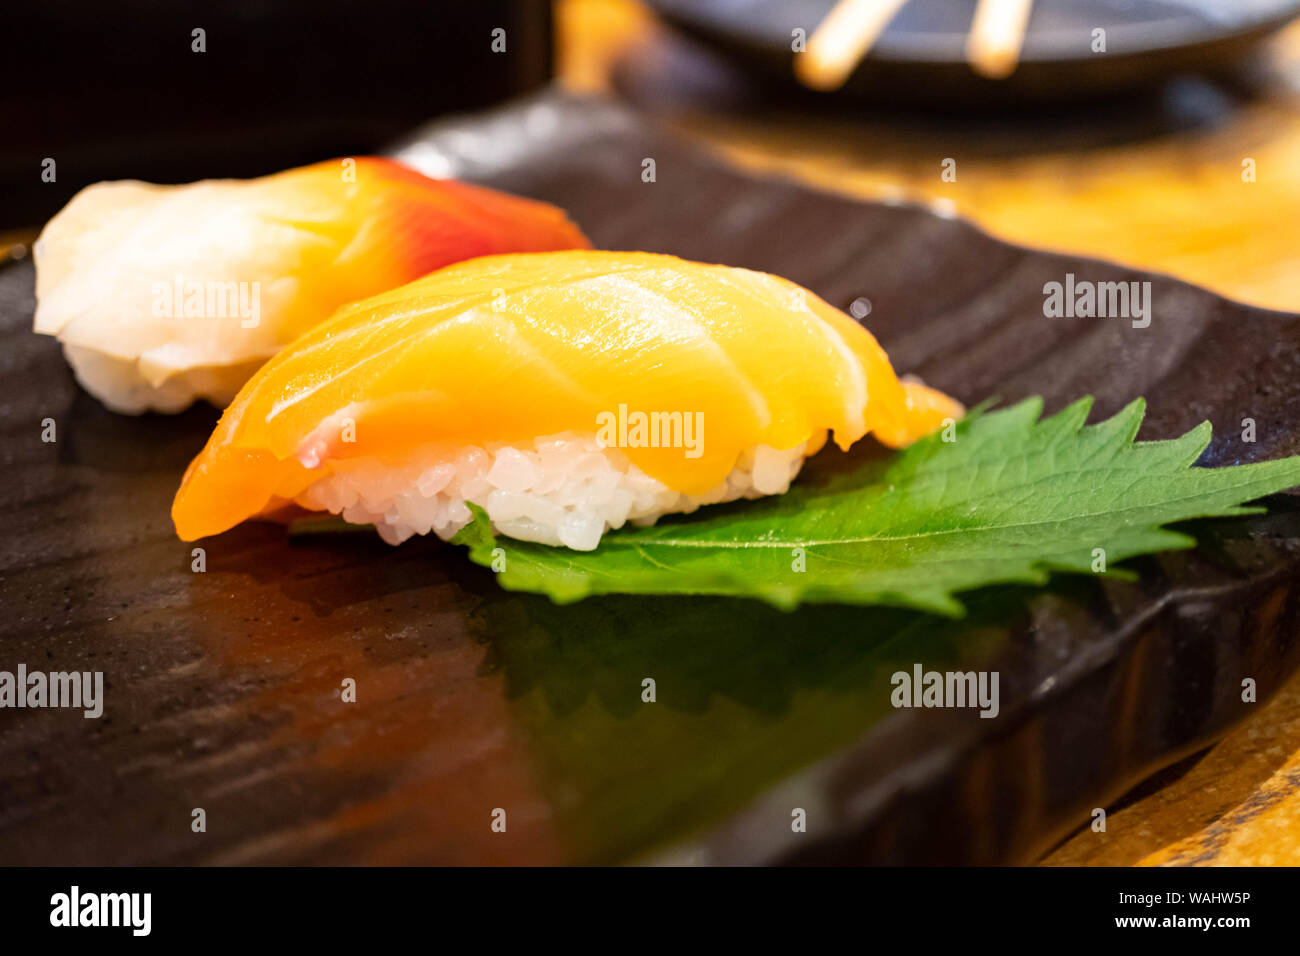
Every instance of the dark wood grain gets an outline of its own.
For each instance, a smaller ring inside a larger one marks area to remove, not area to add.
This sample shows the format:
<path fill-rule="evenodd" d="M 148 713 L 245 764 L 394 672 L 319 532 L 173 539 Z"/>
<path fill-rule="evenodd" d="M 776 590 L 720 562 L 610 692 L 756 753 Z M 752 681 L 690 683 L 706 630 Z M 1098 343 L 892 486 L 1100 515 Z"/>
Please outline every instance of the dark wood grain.
<path fill-rule="evenodd" d="M 1062 580 L 1043 590 L 995 589 L 972 596 L 970 618 L 956 623 L 902 611 L 822 607 L 786 614 L 749 602 L 706 599 L 599 599 L 561 608 L 535 596 L 507 594 L 452 547 L 424 539 L 393 549 L 362 533 L 288 541 L 281 526 L 252 523 L 205 542 L 207 571 L 191 571 L 191 546 L 174 539 L 167 511 L 181 473 L 216 419 L 206 407 L 175 417 L 115 417 L 77 389 L 53 341 L 30 334 L 32 267 L 23 262 L 0 268 L 0 451 L 4 465 L 0 669 L 104 670 L 106 713 L 97 721 L 66 710 L 0 710 L 0 863 L 521 863 L 649 860 L 739 862 L 984 862 L 1029 859 L 1143 775 L 1205 743 L 1251 713 L 1238 688 L 1249 675 L 1266 698 L 1300 660 L 1295 621 L 1300 509 L 1280 495 L 1269 515 L 1196 526 L 1201 549 L 1137 562 L 1137 583 Z M 874 306 L 867 321 L 899 365 L 970 401 L 1044 394 L 1051 409 L 1090 391 L 1105 415 L 1141 393 L 1151 402 L 1143 437 L 1170 437 L 1209 417 L 1217 432 L 1206 465 L 1300 453 L 1299 318 L 1247 308 L 1168 279 L 1012 247 L 922 209 L 863 204 L 727 170 L 609 105 L 548 94 L 497 114 L 441 125 L 398 150 L 413 162 L 563 204 L 598 243 L 772 270 L 808 285 L 840 307 L 866 296 Z M 914 662 L 1000 670 L 1002 715 L 890 709 L 889 674 Z M 1156 312 L 1147 330 L 1115 320 L 1044 319 L 1042 285 L 1069 272 L 1083 279 L 1151 279 Z M 791 808 L 808 810 L 809 833 L 790 832 Z M 344 677 L 357 680 L 358 702 L 343 704 L 338 690 Z M 656 678 L 658 702 L 641 703 L 642 678 Z M 1258 442 L 1242 443 L 1240 420 L 1256 418 Z M 190 831 L 193 808 L 207 810 L 207 833 Z M 41 442 L 41 420 L 57 421 L 58 442 Z M 507 810 L 507 832 L 491 832 L 493 809 Z M 641 181 L 643 158 L 656 159 L 657 182 Z M 843 463 L 823 455 L 810 476 Z"/>

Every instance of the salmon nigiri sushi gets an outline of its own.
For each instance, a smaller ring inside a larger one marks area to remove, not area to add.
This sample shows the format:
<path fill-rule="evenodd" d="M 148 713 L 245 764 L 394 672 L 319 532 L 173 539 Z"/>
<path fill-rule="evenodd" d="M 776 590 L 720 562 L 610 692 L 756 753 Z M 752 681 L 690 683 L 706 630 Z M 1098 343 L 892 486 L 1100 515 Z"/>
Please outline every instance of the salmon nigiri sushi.
<path fill-rule="evenodd" d="M 131 181 L 99 183 L 82 190 L 48 223 L 34 247 L 37 274 L 35 331 L 57 336 L 80 383 L 112 410 L 125 413 L 180 411 L 200 397 L 223 407 L 264 360 L 343 304 L 390 289 L 456 261 L 486 254 L 587 248 L 586 238 L 556 207 L 451 180 L 433 180 L 391 159 L 361 157 L 325 162 L 253 180 L 211 180 L 176 187 Z"/>
<path fill-rule="evenodd" d="M 171 510 L 175 526 L 184 541 L 211 535 L 291 503 L 374 526 L 390 544 L 430 531 L 449 539 L 472 519 L 469 503 L 483 508 L 498 533 L 580 550 L 595 549 L 606 530 L 713 503 L 785 492 L 805 461 L 830 436 L 843 449 L 869 433 L 888 446 L 903 446 L 963 414 L 960 403 L 918 383 L 900 381 L 874 337 L 846 315 L 792 282 L 756 271 L 690 262 L 657 254 L 572 251 L 487 257 L 461 263 L 342 310 L 291 344 L 247 381 L 186 473 Z"/>

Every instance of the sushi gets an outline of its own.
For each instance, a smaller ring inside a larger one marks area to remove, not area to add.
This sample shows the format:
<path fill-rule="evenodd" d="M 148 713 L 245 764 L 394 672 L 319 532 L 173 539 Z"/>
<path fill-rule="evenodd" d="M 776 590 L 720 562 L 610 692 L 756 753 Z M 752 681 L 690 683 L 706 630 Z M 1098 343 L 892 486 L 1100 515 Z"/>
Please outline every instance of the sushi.
<path fill-rule="evenodd" d="M 917 382 L 900 381 L 874 337 L 843 313 L 792 282 L 756 271 L 695 263 L 659 254 L 573 251 L 484 257 L 452 266 L 344 309 L 297 340 L 259 370 L 242 389 L 185 475 L 171 510 L 177 533 L 184 540 L 199 539 L 292 504 L 374 526 L 390 544 L 430 531 L 449 539 L 472 519 L 469 503 L 483 508 L 497 531 L 516 538 L 591 551 L 607 530 L 714 503 L 785 492 L 807 458 L 830 437 L 843 449 L 870 432 L 886 446 L 902 447 L 964 413 L 960 403 Z"/>
<path fill-rule="evenodd" d="M 174 187 L 131 181 L 97 183 L 81 191 L 46 226 L 33 248 L 38 281 L 35 332 L 57 336 L 80 384 L 112 410 L 123 413 L 178 412 L 200 397 L 222 407 L 267 358 L 340 306 L 399 285 L 461 259 L 487 254 L 588 247 L 584 235 L 556 207 L 455 181 L 431 179 L 393 160 L 362 157 L 321 163 L 253 180 L 211 180 Z"/>

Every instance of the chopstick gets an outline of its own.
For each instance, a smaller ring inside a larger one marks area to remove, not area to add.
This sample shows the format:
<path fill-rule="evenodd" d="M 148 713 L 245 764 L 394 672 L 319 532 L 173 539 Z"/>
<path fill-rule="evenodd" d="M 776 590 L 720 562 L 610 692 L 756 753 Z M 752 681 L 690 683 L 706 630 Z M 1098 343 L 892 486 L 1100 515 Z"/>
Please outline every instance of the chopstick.
<path fill-rule="evenodd" d="M 1023 44 L 1033 0 L 979 0 L 966 46 L 966 56 L 972 68 L 981 75 L 995 79 L 1005 78 L 1015 71 Z"/>
<path fill-rule="evenodd" d="M 842 87 L 897 12 L 908 0 L 839 0 L 809 39 L 805 52 L 795 57 L 795 75 L 805 86 L 821 91 L 831 91 Z"/>

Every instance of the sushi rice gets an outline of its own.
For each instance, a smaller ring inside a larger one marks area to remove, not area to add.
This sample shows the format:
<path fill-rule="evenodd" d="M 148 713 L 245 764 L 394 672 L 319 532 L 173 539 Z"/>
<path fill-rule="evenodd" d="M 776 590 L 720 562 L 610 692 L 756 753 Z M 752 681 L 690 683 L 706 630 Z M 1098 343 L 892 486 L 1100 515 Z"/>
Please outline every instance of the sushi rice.
<path fill-rule="evenodd" d="M 782 451 L 760 444 L 742 454 L 727 478 L 703 495 L 686 495 L 645 474 L 618 448 L 602 446 L 595 433 L 564 432 L 520 444 L 493 444 L 455 448 L 426 446 L 405 465 L 393 466 L 370 456 L 335 462 L 329 475 L 309 486 L 298 499 L 302 505 L 340 515 L 350 523 L 373 524 L 385 542 L 396 545 L 416 534 L 434 533 L 448 540 L 471 521 L 470 502 L 484 509 L 497 532 L 523 540 L 587 551 L 596 549 L 604 533 L 629 521 L 646 526 L 667 514 L 692 512 L 704 505 L 785 493 L 804 462 L 809 442 Z"/>
<path fill-rule="evenodd" d="M 230 365 L 196 366 L 174 372 L 169 368 L 149 369 L 142 360 L 123 358 L 68 342 L 63 345 L 64 355 L 77 381 L 85 390 L 98 397 L 105 407 L 119 414 L 136 415 L 149 411 L 171 414 L 182 412 L 197 400 L 206 400 L 218 408 L 228 405 L 244 382 L 264 363 L 262 358 Z"/>

